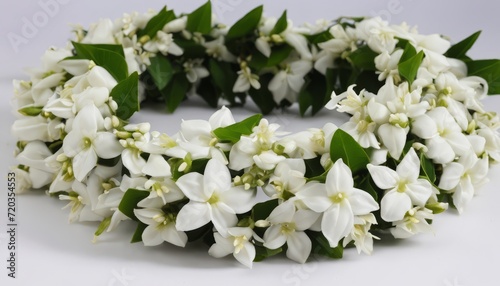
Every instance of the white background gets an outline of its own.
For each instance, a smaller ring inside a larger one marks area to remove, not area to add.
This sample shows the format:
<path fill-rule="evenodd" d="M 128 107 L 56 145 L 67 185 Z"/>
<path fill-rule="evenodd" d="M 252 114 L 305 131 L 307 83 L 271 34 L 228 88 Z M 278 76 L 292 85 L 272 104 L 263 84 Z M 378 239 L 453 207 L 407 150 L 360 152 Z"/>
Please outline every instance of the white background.
<path fill-rule="evenodd" d="M 40 4 L 57 1 L 1 1 L 0 52 L 1 56 L 0 75 L 1 176 L 0 191 L 0 285 L 175 285 L 182 282 L 187 284 L 224 285 L 325 285 L 419 285 L 452 286 L 499 285 L 498 270 L 500 226 L 498 211 L 500 175 L 498 166 L 490 171 L 491 182 L 482 190 L 463 215 L 450 211 L 436 217 L 434 234 L 421 235 L 405 241 L 387 241 L 376 243 L 373 256 L 358 255 L 354 249 L 346 249 L 344 259 L 333 261 L 315 258 L 305 265 L 300 265 L 280 256 L 255 264 L 253 271 L 242 267 L 233 258 L 221 259 L 210 258 L 203 244 L 188 245 L 187 250 L 165 245 L 152 248 L 127 243 L 134 226 L 126 223 L 115 233 L 103 235 L 97 244 L 90 243 L 96 224 L 67 224 L 67 210 L 61 210 L 62 202 L 47 197 L 42 193 L 32 193 L 18 197 L 18 258 L 17 280 L 7 278 L 6 191 L 6 176 L 9 167 L 15 163 L 12 156 L 15 142 L 10 135 L 10 127 L 14 119 L 9 102 L 12 96 L 11 80 L 15 78 L 25 78 L 23 68 L 38 65 L 40 56 L 51 45 L 63 45 L 70 36 L 69 23 L 79 23 L 85 26 L 103 17 L 117 18 L 123 13 L 136 10 L 142 12 L 149 8 L 157 10 L 166 4 L 178 12 L 190 12 L 204 1 L 140 1 L 88 1 L 62 0 L 48 14 Z M 283 9 L 288 9 L 289 15 L 297 24 L 322 18 L 332 19 L 341 16 L 379 15 L 395 24 L 404 21 L 417 26 L 422 33 L 439 33 L 449 36 L 456 42 L 478 30 L 483 30 L 483 35 L 470 53 L 474 58 L 500 58 L 499 1 L 367 1 L 289 0 L 268 2 L 265 9 L 267 16 L 279 16 Z M 208 118 L 213 111 L 199 103 L 188 102 L 173 115 L 163 114 L 160 107 L 134 116 L 133 122 L 151 121 L 154 129 L 172 134 L 176 132 L 181 119 Z M 270 119 L 283 125 L 286 130 L 298 131 L 311 127 L 321 127 L 326 121 L 342 122 L 347 118 L 324 111 L 314 118 L 300 119 L 292 109 L 286 116 L 276 112 Z M 264 1 L 214 0 L 214 13 L 223 21 L 230 24 Z M 500 113 L 500 97 L 491 97 L 486 100 L 487 108 Z M 234 109 L 235 119 L 241 119 L 257 110 L 251 107 L 246 110 Z M 25 44 L 13 45 L 9 39 L 9 33 L 25 38 Z M 36 31 L 26 31 L 27 22 L 33 24 Z"/>

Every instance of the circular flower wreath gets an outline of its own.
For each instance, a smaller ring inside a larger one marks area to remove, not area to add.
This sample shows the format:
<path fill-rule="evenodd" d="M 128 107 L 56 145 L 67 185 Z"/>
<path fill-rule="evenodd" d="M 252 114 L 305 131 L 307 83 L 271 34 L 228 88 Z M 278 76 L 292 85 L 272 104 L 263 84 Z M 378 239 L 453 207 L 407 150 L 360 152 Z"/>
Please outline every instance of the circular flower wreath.
<path fill-rule="evenodd" d="M 107 18 L 85 29 L 75 26 L 76 39 L 64 48 L 50 48 L 42 58 L 43 68 L 31 71 L 31 81 L 15 81 L 15 104 L 19 117 L 11 127 L 17 140 L 17 165 L 18 190 L 39 189 L 68 202 L 70 221 L 101 221 L 94 238 L 114 229 L 124 220 L 135 220 L 138 227 L 131 240 L 151 247 L 166 242 L 182 247 L 188 242 L 202 239 L 210 245 L 209 254 L 218 258 L 230 254 L 246 266 L 282 251 L 292 260 L 304 263 L 312 253 L 340 259 L 344 247 L 354 245 L 358 252 L 372 253 L 374 236 L 388 232 L 397 238 L 407 238 L 417 233 L 430 231 L 434 216 L 452 206 L 461 212 L 474 195 L 475 189 L 486 181 L 490 162 L 500 161 L 499 116 L 485 110 L 480 100 L 489 93 L 500 93 L 498 60 L 472 60 L 465 55 L 477 38 L 479 32 L 454 45 L 440 35 L 421 35 L 406 24 L 392 26 L 378 18 L 343 18 L 295 27 L 284 12 L 280 18 L 263 18 L 262 7 L 255 8 L 231 27 L 214 22 L 210 1 L 190 14 L 177 16 L 172 10 L 127 14 L 113 22 Z M 168 110 L 173 111 L 186 97 L 199 94 L 210 106 L 243 105 L 249 96 L 264 113 L 298 103 L 301 114 L 318 112 L 322 107 L 350 114 L 349 121 L 338 127 L 331 123 L 294 134 L 278 131 L 279 126 L 255 115 L 236 123 L 227 107 L 222 107 L 207 120 L 183 120 L 179 133 L 171 136 L 150 130 L 150 123 L 130 124 L 127 120 L 138 110 L 140 101 L 165 101 Z M 262 191 L 270 198 L 266 202 L 255 203 L 256 193 Z"/>

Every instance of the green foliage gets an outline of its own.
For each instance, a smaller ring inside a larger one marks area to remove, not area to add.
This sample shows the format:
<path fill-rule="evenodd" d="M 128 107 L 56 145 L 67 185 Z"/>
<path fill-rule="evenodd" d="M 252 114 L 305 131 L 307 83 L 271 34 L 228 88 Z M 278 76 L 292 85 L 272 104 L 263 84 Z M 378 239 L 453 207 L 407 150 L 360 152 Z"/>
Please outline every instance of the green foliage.
<path fill-rule="evenodd" d="M 268 86 L 273 77 L 273 74 L 268 73 L 260 76 L 261 89 L 255 89 L 251 88 L 248 92 L 251 98 L 256 104 L 259 108 L 263 114 L 268 114 L 277 106 L 274 100 L 273 94 L 269 91 Z"/>
<path fill-rule="evenodd" d="M 285 10 L 282 15 L 277 21 L 274 27 L 270 33 L 271 35 L 275 34 L 279 34 L 286 30 L 288 26 L 287 15 L 287 11 Z"/>
<path fill-rule="evenodd" d="M 21 115 L 28 116 L 39 116 L 42 111 L 44 107 L 42 106 L 37 106 L 29 105 L 31 106 L 27 106 L 20 109 L 18 111 Z"/>
<path fill-rule="evenodd" d="M 231 104 L 235 104 L 235 99 L 238 94 L 233 92 L 233 87 L 237 79 L 237 75 L 233 68 L 231 63 L 223 62 L 212 59 L 210 59 L 208 65 L 211 76 L 216 87 L 221 90 L 223 94 L 225 99 L 229 101 Z"/>
<path fill-rule="evenodd" d="M 198 32 L 202 34 L 209 34 L 211 30 L 212 20 L 212 9 L 211 2 L 209 1 L 188 15 L 187 20 L 186 29 L 191 32 Z"/>
<path fill-rule="evenodd" d="M 73 57 L 73 59 L 85 59 L 92 60 L 95 64 L 104 68 L 119 82 L 127 78 L 128 74 L 128 67 L 124 56 L 123 47 L 120 45 L 92 44 L 85 44 L 74 42 L 72 42 L 76 52 L 76 57 Z"/>
<path fill-rule="evenodd" d="M 166 87 L 162 91 L 166 105 L 167 111 L 171 113 L 175 111 L 180 104 L 184 99 L 191 85 L 187 79 L 185 73 L 177 73 L 172 79 Z"/>
<path fill-rule="evenodd" d="M 254 32 L 254 31 L 258 26 L 262 16 L 263 10 L 263 6 L 261 5 L 254 9 L 248 13 L 242 18 L 235 23 L 229 30 L 226 36 L 226 41 L 229 41 L 244 37 Z"/>
<path fill-rule="evenodd" d="M 138 220 L 134 213 L 134 209 L 137 208 L 137 204 L 142 200 L 149 196 L 150 191 L 148 191 L 133 189 L 132 188 L 127 190 L 119 204 L 118 208 L 122 213 L 128 217 L 133 220 L 138 221 Z"/>
<path fill-rule="evenodd" d="M 313 254 L 325 256 L 330 258 L 339 259 L 343 257 L 343 248 L 340 241 L 338 246 L 334 248 L 330 247 L 329 243 L 325 236 L 321 232 L 309 231 L 305 231 L 311 240 L 312 244 L 312 249 L 311 253 Z"/>
<path fill-rule="evenodd" d="M 253 207 L 251 212 L 253 221 L 264 220 L 265 220 L 278 205 L 279 204 L 278 199 L 272 199 L 274 200 L 269 200 L 264 202 L 258 203 Z"/>
<path fill-rule="evenodd" d="M 165 6 L 158 14 L 150 19 L 146 25 L 144 29 L 138 31 L 138 38 L 140 38 L 144 36 L 148 36 L 153 39 L 156 35 L 158 31 L 162 30 L 165 25 L 171 21 L 176 19 L 176 17 L 173 11 L 174 10 L 167 10 Z"/>
<path fill-rule="evenodd" d="M 116 114 L 120 119 L 125 120 L 129 119 L 135 112 L 139 110 L 138 78 L 138 74 L 136 71 L 124 80 L 120 82 L 114 87 L 110 93 L 110 95 L 113 99 L 118 105 L 118 110 L 117 108 Z"/>
<path fill-rule="evenodd" d="M 256 114 L 249 117 L 240 122 L 235 123 L 231 125 L 224 127 L 220 127 L 214 130 L 213 131 L 214 135 L 221 141 L 228 141 L 232 143 L 237 143 L 242 135 L 248 135 L 252 133 L 253 127 L 259 124 L 260 120 L 261 120 L 262 116 L 261 114 Z"/>
<path fill-rule="evenodd" d="M 431 160 L 426 157 L 424 153 L 423 152 L 420 156 L 420 160 L 421 170 L 420 174 L 426 178 L 432 183 L 436 183 L 436 172 L 434 164 Z"/>
<path fill-rule="evenodd" d="M 306 82 L 300 92 L 298 98 L 299 110 L 302 117 L 311 106 L 312 108 L 312 115 L 314 115 L 322 109 L 330 97 L 331 92 L 327 92 L 327 85 L 326 81 L 325 76 L 316 71 L 312 71 L 306 78 Z"/>
<path fill-rule="evenodd" d="M 407 60 L 404 53 L 398 65 L 398 70 L 401 76 L 406 79 L 409 83 L 411 85 L 417 75 L 418 69 L 420 66 L 424 57 L 424 55 L 423 51 L 421 51 L 415 55 L 411 56 Z M 406 53 L 406 48 L 405 51 Z"/>
<path fill-rule="evenodd" d="M 444 55 L 447 57 L 459 59 L 463 60 L 467 59 L 466 53 L 467 53 L 474 44 L 479 37 L 481 33 L 481 31 L 480 31 L 475 32 L 475 33 L 463 40 L 450 47 Z"/>
<path fill-rule="evenodd" d="M 359 48 L 353 52 L 348 57 L 350 61 L 354 66 L 355 67 L 359 69 L 363 69 L 375 71 L 376 70 L 375 65 L 375 58 L 379 54 L 375 52 L 368 46 L 366 45 Z"/>
<path fill-rule="evenodd" d="M 485 60 L 481 60 L 471 61 L 466 62 L 468 70 L 468 76 L 476 76 L 484 78 L 487 81 L 489 89 L 488 90 L 488 94 L 492 95 L 495 94 L 500 94 L 500 60 L 496 59 L 489 59 Z"/>
<path fill-rule="evenodd" d="M 353 137 L 346 132 L 340 129 L 339 129 L 334 133 L 330 147 L 330 154 L 332 162 L 336 162 L 338 159 L 342 159 L 345 164 L 350 168 L 353 174 L 366 169 L 366 165 L 370 163 L 370 159 L 366 152 Z"/>
<path fill-rule="evenodd" d="M 172 78 L 175 72 L 169 59 L 161 54 L 158 54 L 154 57 L 150 58 L 151 63 L 147 68 L 147 70 L 153 79 L 154 83 L 159 90 L 165 88 Z"/>
<path fill-rule="evenodd" d="M 137 225 L 136 229 L 131 240 L 131 244 L 132 243 L 142 242 L 142 235 L 145 229 L 148 225 L 145 224 L 139 221 Z"/>

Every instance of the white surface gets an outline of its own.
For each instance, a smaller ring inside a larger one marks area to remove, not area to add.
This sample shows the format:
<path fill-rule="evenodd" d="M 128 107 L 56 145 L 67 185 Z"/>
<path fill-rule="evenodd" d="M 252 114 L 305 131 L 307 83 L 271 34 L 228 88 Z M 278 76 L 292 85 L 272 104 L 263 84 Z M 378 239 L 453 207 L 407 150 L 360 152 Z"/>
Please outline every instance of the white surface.
<path fill-rule="evenodd" d="M 23 17 L 29 18 L 43 10 L 37 1 L 2 1 L 0 9 L 2 24 L 0 28 L 2 64 L 0 68 L 0 98 L 1 154 L 1 169 L 0 222 L 0 285 L 175 285 L 183 281 L 187 285 L 201 284 L 212 285 L 326 285 L 420 285 L 453 286 L 498 285 L 500 279 L 497 274 L 500 251 L 497 241 L 500 234 L 500 219 L 498 213 L 500 170 L 498 166 L 490 172 L 491 181 L 472 202 L 463 216 L 451 211 L 438 216 L 434 222 L 435 234 L 421 235 L 408 240 L 376 243 L 373 256 L 358 255 L 354 249 L 347 249 L 343 260 L 313 259 L 305 265 L 300 265 L 280 256 L 255 264 L 253 271 L 242 267 L 233 258 L 217 259 L 209 257 L 203 244 L 191 245 L 185 249 L 165 245 L 152 248 L 128 243 L 134 225 L 124 225 L 115 233 L 103 235 L 97 244 L 90 243 L 96 224 L 67 224 L 67 211 L 59 209 L 65 204 L 39 193 L 18 196 L 18 278 L 14 280 L 6 277 L 7 242 L 5 230 L 6 222 L 6 176 L 9 166 L 14 164 L 12 153 L 15 143 L 8 133 L 14 119 L 8 103 L 12 95 L 11 79 L 23 77 L 21 68 L 37 65 L 42 52 L 51 44 L 61 45 L 69 36 L 68 22 L 87 25 L 101 17 L 116 17 L 135 10 L 143 11 L 149 7 L 158 9 L 167 4 L 178 11 L 190 11 L 204 1 L 148 1 L 147 6 L 134 1 L 118 4 L 125 1 L 86 1 L 66 0 L 67 4 L 59 5 L 59 11 L 30 39 L 15 52 L 7 37 L 8 33 L 16 33 L 22 36 Z M 483 34 L 471 54 L 476 58 L 500 58 L 498 47 L 500 19 L 497 15 L 500 5 L 498 1 L 469 1 L 465 3 L 450 1 L 364 1 L 291 0 L 267 3 L 266 14 L 278 16 L 286 4 L 291 19 L 298 23 L 323 18 L 335 18 L 342 15 L 374 15 L 384 10 L 398 13 L 389 16 L 392 23 L 404 21 L 419 26 L 421 32 L 446 34 L 457 41 L 482 28 Z M 196 102 L 186 104 L 173 115 L 162 114 L 160 109 L 134 115 L 133 121 L 152 121 L 153 129 L 176 133 L 181 119 L 207 118 L 214 111 Z M 275 113 L 271 120 L 282 124 L 286 130 L 297 131 L 312 127 L 319 127 L 330 120 L 341 123 L 346 117 L 324 111 L 317 117 L 301 119 L 291 110 L 285 117 Z M 214 0 L 216 14 L 230 24 L 263 1 Z M 490 97 L 486 102 L 488 109 L 500 112 L 500 97 Z M 233 109 L 236 119 L 242 119 L 256 109 Z"/>

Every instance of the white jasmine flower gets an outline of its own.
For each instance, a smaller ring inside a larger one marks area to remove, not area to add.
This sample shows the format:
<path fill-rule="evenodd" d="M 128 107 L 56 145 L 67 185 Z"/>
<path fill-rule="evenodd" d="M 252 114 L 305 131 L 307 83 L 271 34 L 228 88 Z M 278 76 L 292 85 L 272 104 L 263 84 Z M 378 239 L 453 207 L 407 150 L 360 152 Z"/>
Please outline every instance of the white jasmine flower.
<path fill-rule="evenodd" d="M 371 164 L 367 166 L 371 176 L 377 186 L 382 189 L 388 191 L 381 200 L 381 216 L 385 221 L 390 222 L 398 221 L 403 219 L 405 214 L 415 205 L 420 206 L 424 206 L 432 194 L 432 187 L 429 181 L 425 179 L 419 179 L 420 167 L 420 161 L 414 149 L 412 147 L 397 167 L 395 171 L 385 166 L 375 166 Z"/>
<path fill-rule="evenodd" d="M 91 197 L 92 189 L 87 187 L 86 185 L 80 182 L 75 180 L 72 185 L 72 190 L 66 195 L 59 195 L 59 200 L 66 200 L 70 202 L 62 209 L 70 207 L 69 222 L 81 221 L 98 221 L 102 220 L 102 216 L 99 215 L 92 211 L 92 206 L 91 201 L 93 198 Z"/>
<path fill-rule="evenodd" d="M 266 119 L 262 119 L 259 123 L 259 125 L 253 128 L 253 133 L 249 136 L 242 136 L 238 142 L 232 146 L 229 156 L 229 168 L 236 170 L 240 170 L 252 166 L 254 163 L 266 170 L 272 170 L 276 164 L 286 159 L 285 157 L 277 154 L 273 151 L 271 149 L 276 140 L 276 135 L 281 134 L 275 131 L 279 128 L 279 124 L 270 124 Z"/>
<path fill-rule="evenodd" d="M 151 199 L 160 198 L 164 205 L 168 203 L 177 201 L 184 198 L 184 194 L 170 177 L 158 178 L 152 177 L 144 183 L 144 189 L 150 190 L 150 194 L 147 199 Z"/>
<path fill-rule="evenodd" d="M 479 160 L 472 150 L 459 158 L 458 162 L 453 162 L 445 166 L 438 187 L 446 191 L 453 193 L 453 202 L 459 213 L 463 212 L 466 206 L 471 200 L 475 193 L 475 187 L 479 187 L 487 181 L 488 165 L 488 157 L 485 156 Z"/>
<path fill-rule="evenodd" d="M 40 115 L 37 116 L 29 116 L 23 117 L 14 121 L 13 125 L 11 130 L 13 135 L 20 141 L 34 141 L 38 140 L 46 142 L 54 141 L 50 138 L 48 130 L 48 125 L 49 119 L 45 118 Z"/>
<path fill-rule="evenodd" d="M 174 42 L 172 33 L 166 33 L 160 30 L 153 39 L 145 43 L 143 47 L 147 51 L 154 53 L 160 52 L 164 55 L 173 54 L 171 55 L 179 56 L 183 54 L 183 50 Z"/>
<path fill-rule="evenodd" d="M 232 254 L 241 263 L 247 267 L 252 268 L 256 253 L 254 244 L 252 242 L 252 238 L 254 235 L 253 229 L 246 227 L 232 227 L 227 230 L 227 236 L 225 237 L 218 232 L 214 233 L 215 243 L 210 247 L 209 252 L 210 255 L 217 258 L 223 257 Z"/>
<path fill-rule="evenodd" d="M 296 102 L 297 97 L 303 86 L 305 82 L 304 78 L 306 74 L 310 71 L 312 67 L 312 62 L 305 60 L 301 60 L 290 63 L 285 70 L 280 70 L 273 78 L 269 83 L 268 89 L 273 93 L 274 101 L 279 104 L 283 99 L 287 99 L 290 102 Z"/>
<path fill-rule="evenodd" d="M 384 21 L 379 17 L 375 17 L 366 19 L 356 24 L 356 30 L 358 38 L 367 42 L 368 46 L 374 51 L 378 53 L 382 53 L 385 51 L 392 53 L 398 41 L 396 37 L 396 31 L 390 27 L 386 21 Z"/>
<path fill-rule="evenodd" d="M 230 53 L 224 43 L 224 36 L 220 36 L 215 39 L 214 40 L 202 43 L 202 44 L 206 49 L 206 53 L 214 58 L 227 62 L 234 62 L 236 61 L 236 57 Z"/>
<path fill-rule="evenodd" d="M 288 159 L 277 164 L 273 174 L 269 179 L 269 184 L 264 187 L 263 189 L 268 196 L 272 198 L 278 198 L 282 200 L 288 200 L 290 195 L 292 197 L 306 184 L 306 180 L 304 176 L 306 171 L 304 160 L 300 159 Z"/>
<path fill-rule="evenodd" d="M 134 189 L 139 189 L 143 188 L 147 180 L 145 177 L 130 178 L 129 176 L 125 175 L 120 182 L 115 182 L 116 187 L 111 188 L 110 190 L 106 191 L 98 197 L 98 201 L 96 207 L 97 210 L 104 210 L 112 212 L 110 224 L 108 227 L 107 232 L 111 231 L 117 227 L 121 221 L 130 219 L 118 209 L 120 203 L 126 191 L 131 188 Z"/>
<path fill-rule="evenodd" d="M 443 107 L 438 107 L 417 118 L 416 117 L 412 125 L 412 133 L 426 140 L 426 146 L 428 150 L 425 155 L 432 159 L 435 163 L 446 164 L 454 160 L 456 156 L 461 156 L 468 152 L 471 148 L 470 144 L 459 125 L 456 122 L 453 116 Z"/>
<path fill-rule="evenodd" d="M 225 127 L 235 123 L 234 119 L 230 110 L 224 106 L 217 111 L 210 117 L 208 121 L 202 120 L 186 120 L 181 123 L 181 129 L 179 133 L 181 138 L 178 143 L 181 147 L 191 154 L 194 159 L 205 158 L 214 158 L 219 160 L 225 164 L 228 164 L 227 159 L 224 153 L 225 149 L 230 149 L 218 142 L 217 139 L 213 133 L 214 130 L 220 127 Z"/>
<path fill-rule="evenodd" d="M 85 37 L 81 42 L 91 44 L 116 44 L 114 36 L 114 26 L 113 22 L 109 19 L 102 19 L 98 22 L 90 25 L 90 27 Z"/>
<path fill-rule="evenodd" d="M 134 213 L 141 222 L 148 225 L 142 234 L 142 240 L 145 246 L 156 246 L 166 241 L 180 247 L 184 247 L 188 239 L 185 233 L 176 229 L 175 224 L 175 216 L 172 214 L 166 214 L 160 209 L 151 209 L 147 208 L 145 209 L 134 209 Z"/>
<path fill-rule="evenodd" d="M 233 88 L 233 92 L 246 92 L 252 87 L 255 89 L 260 89 L 261 85 L 259 81 L 259 76 L 255 74 L 252 73 L 251 69 L 247 66 L 245 62 L 241 62 L 241 69 L 238 73 L 238 77 L 235 83 Z"/>
<path fill-rule="evenodd" d="M 398 65 L 400 60 L 403 53 L 402 49 L 394 51 L 391 55 L 386 51 L 375 57 L 375 65 L 378 71 L 379 75 L 378 80 L 382 81 L 389 77 L 393 78 L 395 82 L 399 82 L 401 79 L 399 74 Z"/>
<path fill-rule="evenodd" d="M 41 188 L 51 183 L 53 179 L 56 172 L 56 169 L 49 166 L 44 161 L 53 154 L 42 141 L 32 141 L 27 143 L 22 152 L 21 152 L 15 157 L 18 163 L 29 168 L 28 177 L 30 178 L 29 182 L 30 182 L 29 186 L 36 189 Z"/>
<path fill-rule="evenodd" d="M 424 208 L 420 207 L 416 207 L 411 209 L 407 212 L 402 220 L 394 222 L 395 227 L 390 229 L 392 235 L 396 238 L 404 239 L 412 236 L 419 233 L 432 232 L 432 228 L 427 220 L 432 220 L 434 216 L 431 210 Z"/>
<path fill-rule="evenodd" d="M 312 182 L 307 184 L 296 196 L 302 200 L 305 205 L 314 211 L 319 213 L 323 213 L 321 225 L 321 229 L 323 233 L 328 240 L 331 247 L 336 247 L 341 239 L 350 234 L 354 226 L 354 217 L 367 214 L 378 209 L 379 207 L 376 201 L 365 191 L 355 188 L 351 171 L 348 166 L 340 159 L 334 163 L 334 164 L 328 173 L 325 184 Z"/>
<path fill-rule="evenodd" d="M 191 83 L 195 83 L 204 78 L 210 75 L 208 70 L 202 65 L 202 61 L 200 60 L 187 60 L 183 65 L 185 73 L 186 71 L 186 76 L 189 82 Z"/>
<path fill-rule="evenodd" d="M 271 213 L 267 219 L 267 220 L 271 225 L 264 234 L 264 247 L 271 249 L 276 249 L 287 243 L 287 257 L 300 263 L 305 263 L 310 254 L 312 246 L 311 240 L 304 231 L 312 226 L 312 225 L 317 219 L 319 215 L 309 210 L 296 210 L 295 205 L 291 202 L 285 202 L 276 207 Z"/>
<path fill-rule="evenodd" d="M 346 236 L 343 242 L 343 246 L 345 247 L 352 241 L 354 241 L 358 254 L 362 252 L 369 255 L 373 252 L 373 239 L 380 239 L 369 232 L 372 225 L 377 223 L 375 216 L 371 212 L 370 214 L 359 216 L 354 217 L 354 226 L 350 234 Z"/>
<path fill-rule="evenodd" d="M 184 175 L 177 180 L 177 185 L 191 201 L 181 209 L 178 215 L 176 225 L 177 229 L 183 231 L 194 230 L 212 221 L 218 232 L 225 234 L 228 228 L 236 225 L 237 221 L 236 214 L 245 212 L 251 209 L 253 205 L 254 192 L 250 190 L 246 190 L 241 186 L 235 187 L 231 185 L 231 176 L 226 166 L 218 160 L 212 159 L 207 162 L 204 175 L 195 172 Z"/>
<path fill-rule="evenodd" d="M 87 105 L 78 113 L 73 122 L 73 126 L 72 131 L 68 133 L 64 139 L 63 146 L 64 154 L 73 159 L 73 167 L 75 178 L 79 181 L 83 181 L 86 176 L 96 165 L 98 157 L 105 159 L 110 159 L 119 156 L 123 148 L 118 142 L 114 134 L 103 131 L 104 120 L 98 109 L 93 105 Z"/>

